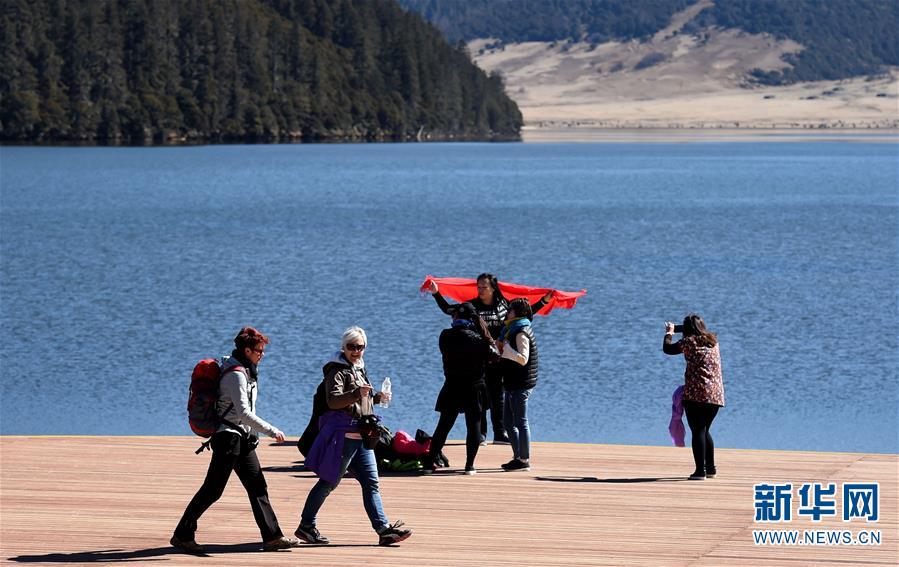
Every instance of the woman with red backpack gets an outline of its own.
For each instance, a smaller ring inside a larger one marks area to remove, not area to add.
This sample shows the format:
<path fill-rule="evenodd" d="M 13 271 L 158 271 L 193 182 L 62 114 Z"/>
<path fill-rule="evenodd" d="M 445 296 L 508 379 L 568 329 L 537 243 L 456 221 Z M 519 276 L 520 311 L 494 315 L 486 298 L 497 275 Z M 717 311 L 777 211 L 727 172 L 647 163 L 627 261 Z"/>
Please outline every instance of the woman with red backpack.
<path fill-rule="evenodd" d="M 262 433 L 280 442 L 284 441 L 284 433 L 260 418 L 255 412 L 257 396 L 258 366 L 264 355 L 269 339 L 254 328 L 245 326 L 234 339 L 235 348 L 223 364 L 216 411 L 220 418 L 218 429 L 211 439 L 212 457 L 204 482 L 188 505 L 169 543 L 175 547 L 190 554 L 203 554 L 202 547 L 194 540 L 199 518 L 222 494 L 232 472 L 236 472 L 247 492 L 254 517 L 262 535 L 264 551 L 272 551 L 299 546 L 298 539 L 284 537 L 268 497 L 267 487 L 255 449 L 258 445 L 257 433 Z"/>

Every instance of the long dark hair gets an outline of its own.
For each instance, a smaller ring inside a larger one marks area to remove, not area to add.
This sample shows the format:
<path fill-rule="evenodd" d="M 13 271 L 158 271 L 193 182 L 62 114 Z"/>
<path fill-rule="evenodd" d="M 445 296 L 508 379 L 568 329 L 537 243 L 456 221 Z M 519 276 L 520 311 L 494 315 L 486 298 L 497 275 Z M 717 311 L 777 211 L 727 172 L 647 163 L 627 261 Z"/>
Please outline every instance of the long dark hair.
<path fill-rule="evenodd" d="M 455 317 L 459 319 L 465 319 L 474 323 L 475 329 L 484 339 L 491 341 L 492 339 L 487 326 L 484 320 L 478 313 L 473 304 L 468 301 L 457 306 L 454 312 Z"/>
<path fill-rule="evenodd" d="M 693 336 L 697 337 L 696 341 L 699 346 L 710 347 L 714 347 L 717 343 L 717 335 L 707 330 L 706 326 L 702 318 L 697 313 L 693 313 L 686 316 L 683 321 L 683 327 L 682 336 L 687 337 Z"/>
<path fill-rule="evenodd" d="M 476 281 L 485 280 L 488 282 L 493 290 L 494 296 L 494 303 L 499 303 L 507 300 L 503 295 L 499 287 L 497 278 L 495 275 L 488 273 L 483 273 L 476 277 Z"/>

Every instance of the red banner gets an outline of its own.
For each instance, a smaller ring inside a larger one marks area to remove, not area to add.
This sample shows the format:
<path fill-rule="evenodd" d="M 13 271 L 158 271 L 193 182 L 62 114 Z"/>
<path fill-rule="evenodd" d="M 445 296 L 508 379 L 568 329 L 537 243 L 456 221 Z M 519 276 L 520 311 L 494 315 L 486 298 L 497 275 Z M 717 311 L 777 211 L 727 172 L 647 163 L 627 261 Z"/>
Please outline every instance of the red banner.
<path fill-rule="evenodd" d="M 499 281 L 499 287 L 504 297 L 508 300 L 524 297 L 533 305 L 541 299 L 550 291 L 554 292 L 552 298 L 537 314 L 546 315 L 556 308 L 562 308 L 571 309 L 576 303 L 578 298 L 586 294 L 586 289 L 574 292 L 542 287 L 535 287 L 512 283 Z M 460 302 L 470 301 L 478 296 L 476 280 L 468 278 L 456 278 L 450 277 L 440 278 L 427 275 L 420 289 L 421 292 L 429 292 L 430 282 L 435 282 L 438 286 L 439 292 L 443 297 Z"/>

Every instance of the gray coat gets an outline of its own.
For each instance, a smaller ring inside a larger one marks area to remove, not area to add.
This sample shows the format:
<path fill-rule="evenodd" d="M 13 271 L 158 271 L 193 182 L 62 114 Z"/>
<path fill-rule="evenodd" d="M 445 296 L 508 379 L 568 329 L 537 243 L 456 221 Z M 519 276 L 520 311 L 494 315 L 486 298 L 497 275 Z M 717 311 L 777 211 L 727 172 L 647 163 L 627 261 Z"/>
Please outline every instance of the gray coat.
<path fill-rule="evenodd" d="M 239 370 L 234 367 L 243 366 L 234 357 L 227 357 L 222 363 L 223 372 L 220 384 L 219 398 L 217 404 L 217 410 L 224 420 L 219 427 L 218 432 L 229 431 L 245 435 L 254 431 L 274 438 L 278 430 L 255 414 L 258 385 L 256 380 L 252 379 L 246 369 Z M 224 422 L 226 421 L 237 426 L 239 430 Z"/>

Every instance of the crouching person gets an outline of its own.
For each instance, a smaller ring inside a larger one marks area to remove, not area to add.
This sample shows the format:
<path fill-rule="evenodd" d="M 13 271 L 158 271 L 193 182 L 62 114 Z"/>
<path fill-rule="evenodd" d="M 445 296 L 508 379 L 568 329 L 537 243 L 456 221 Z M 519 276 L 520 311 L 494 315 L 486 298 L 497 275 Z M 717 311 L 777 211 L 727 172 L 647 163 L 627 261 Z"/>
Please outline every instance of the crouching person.
<path fill-rule="evenodd" d="M 284 537 L 269 500 L 266 483 L 256 452 L 258 438 L 254 433 L 262 433 L 283 443 L 285 434 L 256 415 L 257 386 L 258 378 L 257 366 L 264 356 L 269 339 L 252 327 L 244 327 L 234 340 L 235 348 L 223 365 L 217 409 L 218 415 L 222 416 L 221 424 L 211 440 L 212 456 L 204 482 L 187 507 L 170 541 L 173 546 L 189 553 L 200 554 L 202 549 L 195 540 L 198 519 L 222 494 L 233 470 L 238 476 L 248 495 L 255 520 L 261 532 L 264 550 L 271 551 L 299 546 L 298 540 Z"/>
<path fill-rule="evenodd" d="M 328 408 L 320 420 L 320 431 L 306 458 L 306 466 L 320 477 L 307 497 L 295 535 L 303 541 L 313 544 L 326 544 L 330 542 L 316 528 L 316 516 L 329 494 L 337 487 L 347 470 L 351 469 L 362 488 L 363 505 L 373 528 L 379 536 L 379 545 L 389 545 L 401 542 L 411 536 L 412 530 L 402 528 L 403 522 L 398 521 L 391 525 L 383 511 L 376 460 L 373 449 L 365 446 L 360 431 L 360 419 L 374 414 L 374 403 L 379 403 L 382 398 L 389 401 L 389 393 L 374 393 L 366 374 L 363 357 L 368 340 L 364 330 L 358 327 L 352 327 L 343 332 L 341 348 L 323 368 L 325 396 Z"/>

